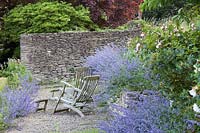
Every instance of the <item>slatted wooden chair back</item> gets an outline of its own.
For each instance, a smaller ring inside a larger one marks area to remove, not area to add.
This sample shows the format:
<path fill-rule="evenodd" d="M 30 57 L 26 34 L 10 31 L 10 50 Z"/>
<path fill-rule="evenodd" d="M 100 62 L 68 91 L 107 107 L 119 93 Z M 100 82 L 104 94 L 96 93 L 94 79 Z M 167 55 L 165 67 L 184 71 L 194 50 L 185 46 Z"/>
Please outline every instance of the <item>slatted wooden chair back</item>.
<path fill-rule="evenodd" d="M 86 102 L 90 100 L 91 100 L 91 96 L 93 95 L 94 91 L 96 88 L 98 84 L 98 82 L 100 78 L 100 76 L 98 75 L 94 75 L 92 76 L 88 76 L 84 77 L 83 81 L 80 86 L 80 90 L 83 90 L 79 93 L 77 93 L 77 95 L 75 99 L 76 102 Z"/>
<path fill-rule="evenodd" d="M 89 76 L 92 75 L 92 70 L 88 67 L 79 67 L 75 68 L 75 80 L 74 78 L 75 82 L 75 87 L 79 88 L 79 86 L 83 83 L 81 83 L 83 80 L 85 76 Z"/>
<path fill-rule="evenodd" d="M 57 103 L 54 109 L 54 113 L 63 111 L 71 109 L 72 110 L 76 112 L 82 117 L 84 117 L 84 115 L 82 111 L 80 109 L 87 106 L 87 102 L 91 100 L 91 97 L 94 92 L 95 88 L 96 89 L 100 76 L 98 75 L 91 75 L 93 76 L 88 76 L 84 77 L 82 82 L 80 82 L 79 88 L 71 88 L 73 91 L 73 96 L 68 97 L 69 95 L 67 97 L 67 91 L 64 90 L 68 88 L 65 88 L 67 84 L 65 83 L 66 84 L 62 91 L 62 93 L 59 98 L 58 97 Z M 64 104 L 65 109 L 57 109 L 60 102 Z M 66 93 L 66 97 L 65 95 Z"/>

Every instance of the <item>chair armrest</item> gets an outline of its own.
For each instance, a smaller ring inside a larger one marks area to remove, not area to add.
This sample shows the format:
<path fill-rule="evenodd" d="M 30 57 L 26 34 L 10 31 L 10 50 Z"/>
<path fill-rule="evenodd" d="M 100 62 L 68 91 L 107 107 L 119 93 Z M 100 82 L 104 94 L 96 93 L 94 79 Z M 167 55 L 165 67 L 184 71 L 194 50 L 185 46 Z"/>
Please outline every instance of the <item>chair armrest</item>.
<path fill-rule="evenodd" d="M 48 99 L 44 99 L 35 101 L 37 103 L 44 102 L 48 102 Z"/>
<path fill-rule="evenodd" d="M 69 90 L 81 92 L 81 90 L 77 88 L 73 87 L 75 88 L 67 88 L 66 91 Z"/>
<path fill-rule="evenodd" d="M 60 81 L 63 83 L 67 86 L 72 87 L 70 88 L 65 89 L 68 90 L 70 89 L 73 90 L 80 92 L 81 92 L 81 90 L 68 83 L 64 81 Z"/>
<path fill-rule="evenodd" d="M 74 86 L 67 82 L 63 81 L 60 82 L 62 83 L 69 87 L 76 88 Z"/>
<path fill-rule="evenodd" d="M 56 88 L 52 90 L 49 91 L 53 93 L 56 92 L 64 90 L 63 89 L 63 87 L 61 88 L 62 87 L 58 88 L 56 90 Z"/>
<path fill-rule="evenodd" d="M 51 90 L 50 92 L 54 92 L 61 91 L 61 89 L 53 89 L 55 90 Z"/>

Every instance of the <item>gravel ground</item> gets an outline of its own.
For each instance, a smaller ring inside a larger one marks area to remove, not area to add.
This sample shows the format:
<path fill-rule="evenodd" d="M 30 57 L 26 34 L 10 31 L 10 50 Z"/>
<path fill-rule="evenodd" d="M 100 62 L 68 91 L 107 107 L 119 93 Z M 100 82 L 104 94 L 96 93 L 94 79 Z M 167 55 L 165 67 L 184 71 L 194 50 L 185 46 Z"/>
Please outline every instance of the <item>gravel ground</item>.
<path fill-rule="evenodd" d="M 103 115 L 98 114 L 98 115 L 93 112 L 86 110 L 84 111 L 86 116 L 82 118 L 76 113 L 72 111 L 68 112 L 62 112 L 54 114 L 53 113 L 53 107 L 55 106 L 55 102 L 51 101 L 48 102 L 48 103 L 46 112 L 42 111 L 33 113 L 28 116 L 24 117 L 21 117 L 14 120 L 12 126 L 6 131 L 4 132 L 9 133 L 58 133 L 67 133 L 77 131 L 81 131 L 85 129 L 89 129 L 95 126 L 100 118 L 102 118 Z M 44 99 L 49 97 L 50 95 L 50 89 L 41 89 L 39 92 L 38 97 L 35 99 Z"/>

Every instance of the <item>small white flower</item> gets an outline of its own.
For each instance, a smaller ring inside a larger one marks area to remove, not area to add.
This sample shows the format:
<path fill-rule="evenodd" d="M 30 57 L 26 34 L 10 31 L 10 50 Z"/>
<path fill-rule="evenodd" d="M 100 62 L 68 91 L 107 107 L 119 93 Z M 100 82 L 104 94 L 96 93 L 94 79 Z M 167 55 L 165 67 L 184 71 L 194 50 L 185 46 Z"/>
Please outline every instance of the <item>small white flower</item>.
<path fill-rule="evenodd" d="M 180 37 L 182 35 L 179 33 L 175 35 L 178 37 Z"/>
<path fill-rule="evenodd" d="M 181 26 L 181 30 L 184 30 L 184 28 L 185 27 Z"/>
<path fill-rule="evenodd" d="M 195 65 L 192 66 L 196 69 L 197 69 L 197 66 Z"/>
<path fill-rule="evenodd" d="M 170 107 L 172 107 L 174 101 L 172 100 L 170 100 Z"/>
<path fill-rule="evenodd" d="M 193 89 L 189 91 L 189 94 L 194 97 L 198 95 L 197 94 L 195 89 Z"/>
<path fill-rule="evenodd" d="M 136 52 L 138 52 L 140 50 L 141 44 L 139 43 L 137 43 L 136 48 Z"/>
<path fill-rule="evenodd" d="M 146 35 L 142 32 L 140 36 L 143 37 Z"/>
<path fill-rule="evenodd" d="M 191 25 L 192 28 L 196 26 L 195 25 L 193 22 Z"/>
<path fill-rule="evenodd" d="M 193 105 L 193 110 L 198 113 L 200 113 L 200 109 L 196 103 Z"/>
<path fill-rule="evenodd" d="M 178 33 L 178 29 L 176 27 L 173 31 L 176 33 L 177 31 Z"/>
<path fill-rule="evenodd" d="M 162 46 L 161 42 L 157 42 L 159 43 L 156 45 L 156 48 L 160 48 L 161 44 Z"/>

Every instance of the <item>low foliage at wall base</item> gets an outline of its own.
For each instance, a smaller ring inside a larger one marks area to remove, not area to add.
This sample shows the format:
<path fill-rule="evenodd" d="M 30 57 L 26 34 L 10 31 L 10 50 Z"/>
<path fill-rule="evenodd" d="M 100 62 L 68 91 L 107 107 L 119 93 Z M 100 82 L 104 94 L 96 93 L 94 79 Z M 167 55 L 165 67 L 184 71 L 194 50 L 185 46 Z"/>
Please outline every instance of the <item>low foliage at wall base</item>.
<path fill-rule="evenodd" d="M 18 80 L 26 75 L 28 75 L 30 80 L 31 80 L 31 74 L 21 62 L 20 60 L 13 59 L 9 59 L 7 63 L 5 63 L 2 67 L 1 65 L 0 73 L 0 77 L 6 77 L 7 79 L 7 85 L 12 88 L 14 88 L 18 87 L 19 83 L 21 82 Z"/>

